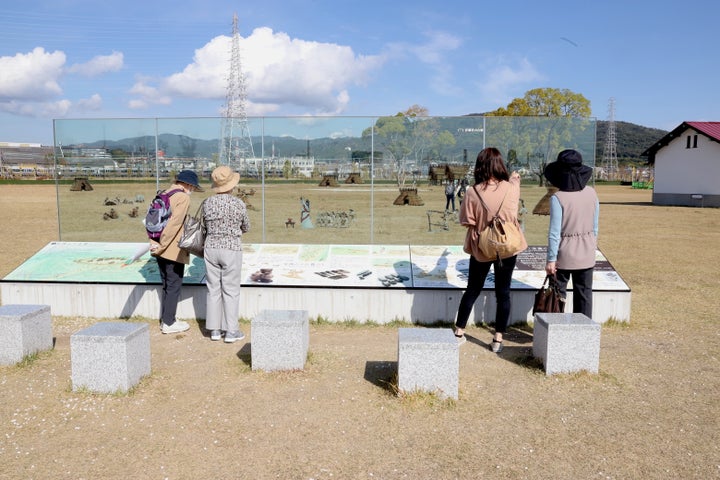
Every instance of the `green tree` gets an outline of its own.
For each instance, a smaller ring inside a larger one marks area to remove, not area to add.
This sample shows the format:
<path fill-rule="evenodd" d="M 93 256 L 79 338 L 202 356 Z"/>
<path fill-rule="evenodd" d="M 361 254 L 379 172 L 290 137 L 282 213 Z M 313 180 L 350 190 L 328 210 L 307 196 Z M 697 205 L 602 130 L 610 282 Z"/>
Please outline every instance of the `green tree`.
<path fill-rule="evenodd" d="M 417 105 L 413 105 L 405 111 L 392 116 L 378 118 L 374 126 L 365 130 L 362 135 L 364 139 L 373 134 L 382 151 L 384 160 L 391 162 L 399 189 L 404 186 L 408 177 L 420 164 L 424 163 L 434 155 L 440 155 L 443 149 L 455 144 L 455 137 L 449 132 L 441 130 L 437 121 L 429 116 L 427 108 Z"/>
<path fill-rule="evenodd" d="M 529 117 L 522 120 L 504 121 L 495 118 L 493 131 L 501 132 L 491 140 L 506 151 L 514 150 L 515 154 L 513 160 L 525 157 L 528 170 L 538 177 L 539 184 L 544 185 L 543 170 L 561 148 L 575 148 L 569 144 L 577 130 L 586 128 L 588 122 L 576 119 L 588 119 L 591 113 L 590 102 L 582 95 L 566 89 L 544 88 L 529 90 L 522 98 L 516 98 L 507 105 L 487 114 L 488 117 Z"/>
<path fill-rule="evenodd" d="M 283 170 L 283 176 L 285 179 L 289 179 L 291 175 L 292 171 L 292 167 L 291 163 L 289 159 L 288 159 L 284 161 Z"/>
<path fill-rule="evenodd" d="M 526 92 L 522 98 L 516 98 L 507 105 L 487 114 L 489 116 L 537 116 L 560 117 L 589 117 L 591 113 L 590 102 L 583 95 L 567 89 L 543 88 L 536 88 Z"/>

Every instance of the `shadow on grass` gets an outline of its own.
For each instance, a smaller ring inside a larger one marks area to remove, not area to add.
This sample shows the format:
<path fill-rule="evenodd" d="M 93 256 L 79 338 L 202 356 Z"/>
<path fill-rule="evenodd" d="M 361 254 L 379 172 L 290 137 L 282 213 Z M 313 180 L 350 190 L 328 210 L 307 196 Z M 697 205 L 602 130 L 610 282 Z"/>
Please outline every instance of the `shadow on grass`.
<path fill-rule="evenodd" d="M 393 395 L 397 395 L 397 382 L 398 362 L 394 361 L 367 361 L 364 374 L 364 379 L 374 385 Z"/>
<path fill-rule="evenodd" d="M 251 367 L 251 343 L 247 341 L 236 354 L 239 359 L 249 367 Z"/>

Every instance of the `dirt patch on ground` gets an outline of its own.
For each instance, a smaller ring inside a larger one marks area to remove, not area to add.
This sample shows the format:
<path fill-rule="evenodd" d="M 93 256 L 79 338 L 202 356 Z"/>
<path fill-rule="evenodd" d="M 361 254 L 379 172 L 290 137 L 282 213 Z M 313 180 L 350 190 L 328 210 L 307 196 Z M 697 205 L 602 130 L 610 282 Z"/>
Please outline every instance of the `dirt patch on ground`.
<path fill-rule="evenodd" d="M 198 322 L 181 335 L 160 335 L 155 319 L 147 320 L 151 328 L 152 374 L 128 395 L 98 395 L 70 390 L 70 335 L 98 319 L 53 318 L 55 348 L 20 366 L 0 367 L 0 478 L 148 478 L 439 479 L 716 478 L 720 477 L 720 403 L 720 339 L 715 322 L 720 304 L 716 271 L 720 210 L 655 208 L 647 204 L 647 193 L 612 187 L 601 190 L 601 248 L 633 290 L 631 325 L 606 325 L 602 328 L 600 373 L 546 377 L 531 357 L 532 329 L 512 329 L 504 352 L 497 356 L 488 350 L 489 329 L 472 326 L 460 353 L 460 396 L 458 401 L 441 401 L 431 395 L 396 396 L 393 387 L 397 356 L 397 327 L 312 324 L 309 359 L 305 371 L 278 373 L 253 372 L 249 366 L 250 328 L 243 324 L 247 340 L 233 345 L 209 341 Z M 35 188 L 0 185 L 3 219 L 16 212 L 0 233 L 4 253 L 0 270 L 7 273 L 53 238 L 53 220 L 28 224 L 25 220 L 40 200 Z M 689 253 L 685 238 L 676 234 L 691 226 L 701 229 Z M 10 203 L 8 194 L 11 190 L 21 195 Z M 54 208 L 51 195 L 42 208 Z"/>

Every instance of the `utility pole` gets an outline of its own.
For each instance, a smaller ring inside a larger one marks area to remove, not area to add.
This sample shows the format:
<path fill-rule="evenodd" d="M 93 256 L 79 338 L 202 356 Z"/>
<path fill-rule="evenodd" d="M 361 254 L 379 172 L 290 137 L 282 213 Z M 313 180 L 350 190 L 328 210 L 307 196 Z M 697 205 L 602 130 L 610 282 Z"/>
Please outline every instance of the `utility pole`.
<path fill-rule="evenodd" d="M 242 68 L 239 42 L 238 19 L 237 14 L 233 15 L 233 23 L 230 69 L 227 81 L 227 89 L 222 121 L 222 131 L 219 148 L 219 164 L 224 164 L 239 170 L 247 160 L 255 157 L 252 142 L 252 138 L 249 131 L 246 112 L 247 94 L 245 78 Z"/>

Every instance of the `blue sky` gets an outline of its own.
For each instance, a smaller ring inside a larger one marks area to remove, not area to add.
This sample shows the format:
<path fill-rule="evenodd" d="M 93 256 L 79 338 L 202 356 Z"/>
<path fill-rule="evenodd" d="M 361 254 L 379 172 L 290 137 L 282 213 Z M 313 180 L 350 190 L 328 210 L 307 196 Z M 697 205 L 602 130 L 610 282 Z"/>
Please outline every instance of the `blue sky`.
<path fill-rule="evenodd" d="M 615 99 L 615 120 L 669 130 L 686 121 L 720 120 L 720 67 L 715 55 L 720 2 L 704 0 L 684 4 L 665 0 L 585 2 L 553 1 L 374 1 L 276 0 L 246 1 L 202 0 L 89 1 L 83 0 L 9 1 L 0 6 L 0 141 L 52 144 L 52 119 L 64 118 L 219 117 L 225 98 L 233 14 L 237 13 L 250 116 L 317 115 L 367 116 L 392 115 L 415 104 L 428 108 L 430 115 L 449 116 L 486 112 L 504 106 L 530 89 L 550 87 L 573 90 L 590 100 L 594 118 L 608 120 L 610 97 Z"/>

